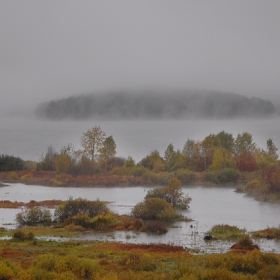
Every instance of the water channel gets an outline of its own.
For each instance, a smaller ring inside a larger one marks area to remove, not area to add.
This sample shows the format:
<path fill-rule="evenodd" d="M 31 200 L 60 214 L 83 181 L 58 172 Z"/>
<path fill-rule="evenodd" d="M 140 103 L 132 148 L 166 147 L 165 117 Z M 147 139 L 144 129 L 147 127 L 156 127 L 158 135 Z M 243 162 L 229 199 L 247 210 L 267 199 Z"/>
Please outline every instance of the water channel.
<path fill-rule="evenodd" d="M 135 243 L 163 243 L 183 246 L 193 251 L 198 251 L 201 253 L 212 253 L 216 252 L 221 253 L 227 251 L 233 243 L 217 241 L 205 242 L 203 239 L 204 235 L 215 225 L 220 224 L 227 224 L 244 228 L 248 231 L 252 231 L 262 229 L 269 227 L 278 227 L 280 223 L 279 220 L 280 204 L 274 203 L 259 202 L 250 197 L 240 193 L 236 193 L 232 187 L 203 186 L 185 186 L 183 189 L 184 193 L 189 195 L 192 199 L 189 210 L 181 211 L 183 215 L 194 220 L 191 222 L 177 222 L 172 225 L 166 234 L 160 235 L 141 233 L 116 231 L 116 232 L 87 233 L 75 238 L 81 240 L 102 240 Z M 119 214 L 129 214 L 133 206 L 144 199 L 146 193 L 151 187 L 144 186 L 130 187 L 107 187 L 77 188 L 32 186 L 17 183 L 0 188 L 0 200 L 4 200 L 28 202 L 31 200 L 41 201 L 51 199 L 59 199 L 66 200 L 70 197 L 77 198 L 79 197 L 94 200 L 98 199 L 109 202 L 108 206 L 115 212 Z M 21 209 L 0 209 L 0 226 L 9 229 L 17 227 L 14 220 L 16 214 Z M 272 240 L 254 240 L 260 247 L 262 251 L 280 253 L 280 242 Z M 66 239 L 60 238 L 61 242 Z M 48 240 L 52 237 L 46 237 Z"/>

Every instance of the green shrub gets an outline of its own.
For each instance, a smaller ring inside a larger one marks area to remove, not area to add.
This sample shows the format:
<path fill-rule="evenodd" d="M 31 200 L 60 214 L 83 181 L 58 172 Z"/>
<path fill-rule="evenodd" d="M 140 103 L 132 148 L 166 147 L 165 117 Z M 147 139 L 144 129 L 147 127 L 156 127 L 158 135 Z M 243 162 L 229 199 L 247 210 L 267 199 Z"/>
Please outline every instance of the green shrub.
<path fill-rule="evenodd" d="M 176 217 L 176 212 L 168 202 L 160 198 L 148 198 L 141 202 L 137 203 L 132 210 L 132 215 L 137 218 L 141 218 L 147 220 L 153 220 L 170 221 L 175 219 Z"/>
<path fill-rule="evenodd" d="M 245 233 L 245 229 L 239 229 L 239 228 L 235 226 L 231 226 L 226 224 L 220 224 L 222 225 L 217 225 L 213 226 L 210 232 L 209 232 L 213 237 L 221 239 L 233 239 L 237 238 L 241 235 L 244 235 Z"/>
<path fill-rule="evenodd" d="M 237 169 L 231 168 L 226 168 L 219 171 L 209 171 L 204 173 L 203 176 L 203 180 L 207 182 L 216 183 L 214 184 L 231 183 L 236 183 L 240 175 L 240 173 Z"/>
<path fill-rule="evenodd" d="M 90 227 L 94 229 L 102 229 L 102 230 L 106 229 L 111 225 L 116 224 L 117 221 L 116 220 L 114 215 L 110 214 L 106 215 L 99 215 L 95 217 L 90 220 Z"/>
<path fill-rule="evenodd" d="M 10 181 L 18 181 L 19 179 L 19 177 L 17 173 L 13 171 L 11 172 L 9 172 L 7 180 L 8 179 Z"/>
<path fill-rule="evenodd" d="M 23 241 L 27 238 L 26 237 L 25 233 L 21 230 L 18 230 L 14 232 L 13 237 L 13 238 L 18 240 Z"/>
<path fill-rule="evenodd" d="M 237 169 L 231 168 L 224 168 L 226 169 L 222 169 L 218 174 L 218 179 L 219 183 L 233 183 L 237 182 L 240 173 Z"/>
<path fill-rule="evenodd" d="M 7 265 L 7 264 L 1 261 L 0 262 L 0 280 L 7 280 L 14 279 L 14 275 L 15 277 L 13 270 L 8 266 Z"/>
<path fill-rule="evenodd" d="M 142 176 L 146 183 L 148 183 L 160 185 L 167 185 L 169 181 L 173 178 L 174 178 L 175 174 L 173 173 L 165 172 L 161 172 L 157 173 L 153 171 L 149 170 L 147 170 Z"/>
<path fill-rule="evenodd" d="M 148 191 L 147 196 L 146 194 L 145 199 L 152 198 L 160 198 L 167 201 L 169 203 L 174 207 L 180 209 L 188 209 L 189 207 L 189 203 L 191 202 L 191 198 L 187 195 L 184 195 L 181 185 L 181 181 L 176 178 L 173 178 L 173 179 L 169 181 L 169 185 L 165 187 L 158 187 Z"/>
<path fill-rule="evenodd" d="M 16 230 L 13 235 L 13 238 L 21 241 L 29 240 L 31 241 L 35 239 L 33 238 L 35 238 L 33 233 L 31 232 L 30 232 L 27 234 L 26 234 L 21 230 Z"/>
<path fill-rule="evenodd" d="M 187 169 L 178 169 L 176 172 L 176 176 L 182 183 L 183 184 L 192 184 L 195 180 L 196 178 L 195 173 Z"/>
<path fill-rule="evenodd" d="M 266 267 L 259 271 L 257 275 L 259 279 L 265 279 L 276 280 L 280 280 L 280 266 L 278 265 L 270 265 Z"/>
<path fill-rule="evenodd" d="M 261 180 L 256 179 L 249 181 L 244 187 L 244 192 L 245 192 L 251 195 L 262 194 L 268 193 L 269 189 L 269 186 L 265 181 Z"/>
<path fill-rule="evenodd" d="M 146 171 L 147 173 L 148 169 L 142 166 L 136 166 L 132 167 L 129 171 L 129 174 L 135 176 L 142 176 Z"/>
<path fill-rule="evenodd" d="M 27 208 L 29 207 L 24 207 L 21 211 L 21 212 L 16 215 L 16 220 L 19 224 L 23 225 L 27 225 L 44 224 L 48 224 L 52 221 L 51 216 L 50 210 L 43 208 L 39 207 L 35 207 Z"/>
<path fill-rule="evenodd" d="M 203 181 L 213 183 L 217 183 L 218 181 L 218 176 L 217 172 L 204 172 L 202 176 Z"/>
<path fill-rule="evenodd" d="M 67 202 L 61 205 L 56 209 L 54 214 L 55 218 L 56 221 L 63 222 L 67 220 L 68 218 L 76 216 L 78 214 L 82 214 L 86 215 L 91 218 L 96 216 L 99 215 L 105 215 L 111 212 L 109 210 L 108 208 L 104 202 L 98 200 L 94 201 L 90 201 L 86 199 L 78 198 L 79 199 L 74 199 L 70 198 Z"/>

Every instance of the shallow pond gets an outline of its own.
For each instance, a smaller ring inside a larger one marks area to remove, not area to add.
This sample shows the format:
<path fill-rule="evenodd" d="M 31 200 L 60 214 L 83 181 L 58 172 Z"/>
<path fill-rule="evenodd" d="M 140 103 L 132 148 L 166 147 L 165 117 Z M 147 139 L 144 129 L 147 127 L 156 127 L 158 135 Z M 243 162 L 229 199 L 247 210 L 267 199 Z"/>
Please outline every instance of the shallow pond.
<path fill-rule="evenodd" d="M 210 253 L 215 252 L 223 252 L 229 249 L 233 243 L 220 241 L 204 242 L 203 237 L 210 230 L 213 225 L 222 224 L 227 224 L 244 228 L 248 231 L 263 229 L 267 227 L 279 227 L 279 223 L 280 204 L 259 202 L 243 194 L 234 192 L 234 188 L 226 187 L 187 186 L 183 188 L 184 193 L 188 194 L 192 199 L 189 210 L 182 211 L 182 214 L 194 220 L 193 222 L 178 222 L 174 224 L 174 228 L 170 228 L 167 234 L 161 235 L 150 235 L 143 233 L 124 232 L 102 233 L 90 233 L 82 235 L 76 239 L 91 240 L 103 240 L 138 243 L 164 243 L 184 246 L 193 250 L 200 247 L 200 252 Z M 59 199 L 66 200 L 70 197 L 76 198 L 80 197 L 92 200 L 98 199 L 109 202 L 109 207 L 115 212 L 119 214 L 129 214 L 133 206 L 144 199 L 146 193 L 151 187 L 144 186 L 132 187 L 109 187 L 75 188 L 32 186 L 20 184 L 11 184 L 0 188 L 0 200 L 20 201 L 27 202 L 34 200 L 38 201 L 50 199 Z M 0 209 L 0 226 L 8 228 L 15 228 L 14 219 L 16 214 L 21 209 Z M 261 240 L 257 242 L 263 251 L 276 252 L 280 253 L 280 242 L 275 241 Z"/>

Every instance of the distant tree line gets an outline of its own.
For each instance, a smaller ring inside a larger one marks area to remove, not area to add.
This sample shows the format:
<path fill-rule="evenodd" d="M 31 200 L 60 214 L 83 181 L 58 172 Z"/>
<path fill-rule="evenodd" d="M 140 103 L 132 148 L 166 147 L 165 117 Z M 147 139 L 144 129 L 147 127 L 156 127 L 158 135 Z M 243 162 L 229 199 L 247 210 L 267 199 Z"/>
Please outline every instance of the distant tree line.
<path fill-rule="evenodd" d="M 74 96 L 58 100 L 54 100 L 39 105 L 36 110 L 37 116 L 53 120 L 60 120 L 68 118 L 77 120 L 82 119 L 94 118 L 111 119 L 171 119 L 202 118 L 227 118 L 250 117 L 269 117 L 275 113 L 275 109 L 273 105 L 270 101 L 254 97 L 250 98 L 234 93 L 227 93 L 211 92 L 207 93 L 193 92 L 172 92 L 167 94 L 150 92 L 137 94 L 120 92 L 121 93 L 103 94 L 93 94 Z"/>
<path fill-rule="evenodd" d="M 24 166 L 24 162 L 21 158 L 8 155 L 2 155 L 4 154 L 0 155 L 0 172 L 3 171 L 4 171 L 23 170 Z"/>
<path fill-rule="evenodd" d="M 4 155 L 0 155 L 0 171 L 23 170 L 31 170 L 35 168 L 39 171 L 55 171 L 59 174 L 84 175 L 102 174 L 106 176 L 122 176 L 125 184 L 125 176 L 142 179 L 137 181 L 149 184 L 167 185 L 174 177 L 184 184 L 191 184 L 197 181 L 216 184 L 233 183 L 242 183 L 237 189 L 255 195 L 264 195 L 268 193 L 280 193 L 280 168 L 277 149 L 272 139 L 268 139 L 266 149 L 260 149 L 255 143 L 251 134 L 246 132 L 239 134 L 235 137 L 231 134 L 224 131 L 206 136 L 203 140 L 199 141 L 191 139 L 187 139 L 182 149 L 175 149 L 172 143 L 168 145 L 162 156 L 158 150 L 154 150 L 137 163 L 131 156 L 124 158 L 116 156 L 116 144 L 112 135 L 108 136 L 98 125 L 83 133 L 81 140 L 82 149 L 76 151 L 71 143 L 61 148 L 57 153 L 53 147 L 49 147 L 40 161 L 36 163 L 22 160 L 16 157 Z M 158 192 L 162 199 L 165 194 Z"/>

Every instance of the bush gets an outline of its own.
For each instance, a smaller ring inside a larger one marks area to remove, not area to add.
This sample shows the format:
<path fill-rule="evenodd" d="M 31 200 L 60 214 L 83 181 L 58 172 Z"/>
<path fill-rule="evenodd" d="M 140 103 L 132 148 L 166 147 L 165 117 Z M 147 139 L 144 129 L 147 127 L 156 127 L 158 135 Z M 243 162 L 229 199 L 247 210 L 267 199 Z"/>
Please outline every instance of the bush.
<path fill-rule="evenodd" d="M 266 182 L 262 180 L 254 179 L 247 183 L 244 187 L 244 192 L 245 192 L 251 195 L 262 194 L 268 193 L 269 191 L 269 186 Z"/>
<path fill-rule="evenodd" d="M 135 176 L 142 176 L 146 171 L 147 173 L 148 169 L 142 166 L 136 166 L 132 167 L 129 171 L 129 174 Z"/>
<path fill-rule="evenodd" d="M 13 237 L 13 238 L 18 240 L 23 241 L 25 240 L 26 236 L 24 232 L 20 230 L 18 230 L 14 232 Z"/>
<path fill-rule="evenodd" d="M 209 233 L 210 235 L 220 239 L 233 239 L 237 238 L 241 235 L 244 235 L 245 233 L 245 229 L 239 229 L 239 228 L 235 226 L 231 226 L 227 224 L 219 224 L 221 225 L 216 225 L 212 227 L 211 231 Z"/>
<path fill-rule="evenodd" d="M 180 209 L 188 209 L 191 199 L 188 195 L 184 195 L 184 194 L 181 187 L 181 181 L 176 178 L 173 178 L 173 179 L 169 181 L 169 185 L 165 187 L 159 187 L 148 191 L 147 196 L 146 194 L 145 199 L 150 198 L 160 198 L 167 201 L 169 203 L 174 207 Z"/>
<path fill-rule="evenodd" d="M 31 232 L 30 232 L 27 234 L 26 234 L 22 231 L 20 230 L 18 230 L 14 232 L 13 237 L 13 238 L 21 241 L 30 240 L 30 241 L 34 240 L 34 234 Z"/>
<path fill-rule="evenodd" d="M 101 201 L 98 200 L 94 201 L 90 201 L 86 199 L 79 198 L 74 200 L 75 199 L 70 198 L 67 202 L 61 205 L 56 209 L 54 214 L 55 218 L 56 221 L 63 222 L 67 220 L 68 218 L 76 216 L 78 214 L 82 214 L 86 215 L 90 218 L 94 217 L 98 215 L 105 215 L 109 213 L 111 213 L 110 212 L 105 203 Z"/>
<path fill-rule="evenodd" d="M 195 173 L 187 169 L 179 169 L 176 171 L 176 175 L 178 179 L 183 183 L 181 184 L 190 184 L 194 182 L 196 178 Z"/>
<path fill-rule="evenodd" d="M 132 215 L 137 218 L 141 218 L 147 220 L 153 220 L 170 221 L 175 219 L 176 215 L 175 211 L 170 204 L 166 201 L 160 198 L 148 198 L 141 202 L 137 203 L 132 210 Z"/>
<path fill-rule="evenodd" d="M 159 234 L 163 234 L 167 232 L 168 231 L 166 226 L 163 222 L 159 221 L 150 221 L 146 223 L 146 230 L 147 232 L 151 232 Z"/>
<path fill-rule="evenodd" d="M 259 247 L 257 245 L 253 244 L 252 240 L 247 236 L 243 236 L 245 237 L 240 238 L 239 242 L 235 244 L 231 247 L 231 249 L 246 250 L 251 250 L 258 249 L 259 251 Z"/>
<path fill-rule="evenodd" d="M 0 261 L 0 279 L 3 280 L 7 280 L 14 279 L 13 276 L 14 278 L 14 273 L 12 269 L 8 266 L 4 262 Z"/>
<path fill-rule="evenodd" d="M 51 216 L 50 210 L 43 208 L 39 207 L 35 207 L 27 208 L 29 207 L 24 207 L 21 212 L 16 215 L 16 219 L 15 219 L 19 224 L 24 225 L 46 224 L 48 224 L 52 221 Z"/>
<path fill-rule="evenodd" d="M 236 183 L 240 175 L 240 173 L 237 169 L 231 168 L 226 168 L 219 171 L 217 171 L 207 172 L 203 174 L 203 180 L 207 182 L 216 183 L 214 184 L 231 183 Z"/>
<path fill-rule="evenodd" d="M 239 175 L 240 174 L 238 170 L 233 168 L 224 168 L 226 169 L 222 169 L 218 174 L 218 179 L 219 183 L 233 183 L 237 182 Z"/>
<path fill-rule="evenodd" d="M 7 180 L 8 179 L 10 181 L 18 181 L 19 179 L 19 177 L 17 173 L 13 171 L 11 172 L 9 172 Z"/>

